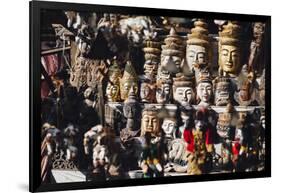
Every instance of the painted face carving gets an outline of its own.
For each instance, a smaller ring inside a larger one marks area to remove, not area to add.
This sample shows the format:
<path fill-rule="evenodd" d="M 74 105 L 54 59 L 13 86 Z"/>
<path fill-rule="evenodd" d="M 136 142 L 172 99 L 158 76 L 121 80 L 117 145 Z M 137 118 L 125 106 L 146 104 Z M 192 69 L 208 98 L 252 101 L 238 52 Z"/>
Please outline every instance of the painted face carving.
<path fill-rule="evenodd" d="M 197 91 L 197 95 L 199 98 L 201 102 L 206 103 L 210 103 L 210 101 L 212 94 L 212 84 L 208 82 L 202 82 L 198 84 Z"/>
<path fill-rule="evenodd" d="M 141 125 L 142 129 L 142 134 L 144 134 L 148 132 L 152 134 L 153 135 L 158 135 L 159 131 L 159 119 L 156 114 L 146 113 L 147 114 L 143 114 L 142 121 L 142 127 Z"/>
<path fill-rule="evenodd" d="M 180 104 L 184 106 L 189 105 L 190 105 L 194 95 L 193 90 L 191 87 L 177 87 L 174 93 L 173 94 L 174 100 L 178 102 Z"/>
<path fill-rule="evenodd" d="M 136 97 L 138 94 L 138 77 L 134 68 L 131 62 L 130 61 L 126 61 L 128 62 L 126 63 L 123 75 L 120 81 L 120 91 L 121 99 L 125 101 L 128 97 L 130 91 L 132 88 L 132 91 L 135 95 Z"/>
<path fill-rule="evenodd" d="M 196 45 L 188 45 L 187 48 L 186 52 L 186 56 L 187 62 L 190 68 L 191 69 L 201 67 L 202 65 L 206 65 L 208 58 L 206 51 L 206 48 L 202 46 Z"/>
<path fill-rule="evenodd" d="M 173 135 L 176 129 L 176 125 L 175 121 L 168 119 L 164 119 L 163 123 L 162 124 L 162 128 L 166 136 L 166 137 L 171 138 L 173 138 Z"/>
<path fill-rule="evenodd" d="M 155 99 L 155 90 L 156 92 L 154 85 L 150 85 L 150 84 L 146 82 L 142 82 L 144 83 L 141 83 L 140 93 L 140 97 L 142 102 L 153 102 Z"/>
<path fill-rule="evenodd" d="M 229 45 L 223 45 L 221 46 L 220 57 L 220 65 L 223 71 L 228 73 L 235 74 L 237 73 L 237 69 L 239 68 L 240 64 L 240 54 L 239 50 L 237 46 Z"/>
<path fill-rule="evenodd" d="M 230 87 L 228 83 L 226 83 L 220 82 L 222 83 L 218 83 L 215 93 L 215 103 L 217 106 L 221 106 L 226 105 L 230 102 L 231 102 L 230 91 Z"/>
<path fill-rule="evenodd" d="M 171 100 L 171 85 L 167 83 L 164 83 L 157 87 L 156 92 L 156 97 L 157 103 L 169 103 Z"/>
<path fill-rule="evenodd" d="M 149 98 L 150 93 L 150 89 L 148 83 L 142 83 L 141 85 L 140 92 L 140 96 L 142 100 L 147 100 L 148 96 Z"/>
<path fill-rule="evenodd" d="M 119 92 L 120 90 L 118 85 L 114 85 L 110 83 L 109 82 L 106 88 L 106 95 L 109 102 L 117 102 L 119 99 Z"/>
<path fill-rule="evenodd" d="M 126 99 L 128 98 L 128 95 L 131 88 L 132 88 L 134 93 L 136 94 L 134 95 L 137 95 L 138 89 L 137 83 L 135 82 L 127 82 L 129 81 L 125 82 L 123 85 L 123 89 L 119 92 L 121 92 L 121 98 Z"/>

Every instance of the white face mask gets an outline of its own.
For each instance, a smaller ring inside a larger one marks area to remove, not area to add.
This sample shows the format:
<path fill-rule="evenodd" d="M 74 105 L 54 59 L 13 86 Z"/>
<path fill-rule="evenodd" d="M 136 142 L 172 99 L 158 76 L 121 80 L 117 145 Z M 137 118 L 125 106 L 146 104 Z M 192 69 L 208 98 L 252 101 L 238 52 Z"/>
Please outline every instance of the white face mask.
<path fill-rule="evenodd" d="M 168 119 L 164 120 L 163 125 L 162 123 L 162 128 L 166 135 L 166 136 L 170 136 L 171 137 L 174 132 L 176 128 L 176 125 L 174 121 L 170 120 L 166 120 Z"/>

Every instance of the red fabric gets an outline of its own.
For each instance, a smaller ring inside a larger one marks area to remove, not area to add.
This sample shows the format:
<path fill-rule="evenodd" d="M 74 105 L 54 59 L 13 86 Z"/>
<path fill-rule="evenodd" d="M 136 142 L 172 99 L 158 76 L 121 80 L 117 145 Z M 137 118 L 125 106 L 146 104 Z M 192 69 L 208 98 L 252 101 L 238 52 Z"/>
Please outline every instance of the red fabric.
<path fill-rule="evenodd" d="M 241 146 L 239 142 L 234 142 L 232 145 L 232 152 L 234 155 L 238 155 L 240 150 Z"/>
<path fill-rule="evenodd" d="M 188 151 L 193 152 L 194 150 L 194 140 L 193 136 L 192 131 L 191 129 L 187 130 L 184 130 L 183 137 L 184 135 L 184 140 L 188 143 L 187 148 Z"/>
<path fill-rule="evenodd" d="M 194 137 L 192 131 L 192 129 L 187 129 L 189 130 L 184 130 L 183 137 L 184 135 L 184 140 L 188 143 L 187 148 L 188 151 L 193 152 L 194 152 Z M 211 131 L 211 129 L 207 128 L 205 134 L 204 132 L 205 138 L 205 143 L 206 145 L 213 144 L 213 139 Z"/>
<path fill-rule="evenodd" d="M 210 128 L 207 128 L 205 135 L 206 139 L 205 137 L 206 141 L 205 143 L 208 144 L 206 145 L 213 144 L 213 139 L 212 132 Z"/>

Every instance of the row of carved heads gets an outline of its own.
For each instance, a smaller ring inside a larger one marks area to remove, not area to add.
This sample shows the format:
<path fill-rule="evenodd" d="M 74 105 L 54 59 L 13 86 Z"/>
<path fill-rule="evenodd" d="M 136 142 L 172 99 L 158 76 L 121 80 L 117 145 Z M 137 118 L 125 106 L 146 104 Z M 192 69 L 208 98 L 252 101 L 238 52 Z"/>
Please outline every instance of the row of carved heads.
<path fill-rule="evenodd" d="M 130 89 L 133 89 L 136 95 L 140 92 L 140 101 L 146 103 L 170 103 L 175 102 L 183 105 L 200 104 L 208 104 L 223 105 L 233 101 L 233 85 L 231 78 L 239 76 L 241 68 L 241 27 L 238 22 L 230 21 L 223 25 L 219 35 L 218 49 L 219 51 L 219 71 L 218 76 L 213 80 L 209 66 L 211 55 L 207 24 L 202 20 L 198 20 L 194 23 L 194 27 L 188 35 L 188 39 L 185 44 L 182 37 L 178 35 L 172 26 L 169 35 L 165 38 L 162 46 L 158 39 L 150 39 L 146 40 L 144 50 L 145 61 L 144 66 L 144 75 L 138 76 L 131 62 L 129 60 L 125 67 L 123 75 L 117 65 L 112 65 L 109 70 L 109 82 L 107 86 L 107 97 L 109 102 L 117 102 L 127 100 Z M 247 90 L 254 81 L 253 72 L 249 72 L 249 66 L 245 65 L 246 71 L 247 81 L 237 85 L 242 90 Z M 241 101 L 241 106 L 243 101 L 248 101 L 250 97 L 244 97 Z M 184 97 L 189 99 L 181 99 L 182 92 L 186 93 Z M 219 102 L 222 100 L 226 100 L 226 102 Z M 120 92 L 120 97 L 118 94 L 118 89 Z M 183 56 L 186 52 L 186 57 Z M 195 88 L 197 91 L 195 95 Z M 214 102 L 211 101 L 215 98 Z"/>
<path fill-rule="evenodd" d="M 154 82 L 147 78 L 140 79 L 140 85 L 139 80 L 131 63 L 129 61 L 126 65 L 123 76 L 121 78 L 121 72 L 117 64 L 112 65 L 109 70 L 110 75 L 106 90 L 106 94 L 108 102 L 118 102 L 127 100 L 130 92 L 132 92 L 141 99 L 138 100 L 143 103 L 172 103 L 187 106 L 198 104 L 198 105 L 207 106 L 214 104 L 218 106 L 223 106 L 234 101 L 233 94 L 234 90 L 233 85 L 230 79 L 226 77 L 217 77 L 214 81 L 208 72 L 200 72 L 196 87 L 195 84 L 195 78 L 194 73 L 187 74 L 179 73 L 172 79 L 160 79 Z"/>

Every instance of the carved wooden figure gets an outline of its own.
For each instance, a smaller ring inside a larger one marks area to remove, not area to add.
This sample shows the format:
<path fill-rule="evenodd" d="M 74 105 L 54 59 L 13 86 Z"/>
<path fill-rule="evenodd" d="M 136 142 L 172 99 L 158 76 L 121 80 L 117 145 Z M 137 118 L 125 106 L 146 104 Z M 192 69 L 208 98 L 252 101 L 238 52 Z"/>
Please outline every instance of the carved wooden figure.
<path fill-rule="evenodd" d="M 209 63 L 211 60 L 211 55 L 210 44 L 208 34 L 208 28 L 207 24 L 204 20 L 200 19 L 194 22 L 194 28 L 191 29 L 191 34 L 188 34 L 188 37 L 186 49 L 186 58 L 189 69 L 191 69 L 195 71 L 196 81 L 198 78 L 198 73 L 208 67 Z"/>
<path fill-rule="evenodd" d="M 175 78 L 173 78 L 173 97 L 174 101 L 180 105 L 185 106 L 190 106 L 193 104 L 194 104 L 195 97 L 194 84 L 195 81 L 194 74 L 184 75 L 180 73 L 179 72 Z"/>
<path fill-rule="evenodd" d="M 222 30 L 219 34 L 219 74 L 235 77 L 237 76 L 241 67 L 241 58 L 242 53 L 241 44 L 241 27 L 239 23 L 235 21 L 228 21 L 227 25 L 222 26 Z"/>

